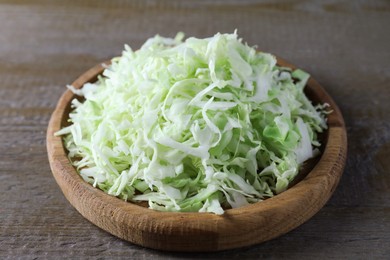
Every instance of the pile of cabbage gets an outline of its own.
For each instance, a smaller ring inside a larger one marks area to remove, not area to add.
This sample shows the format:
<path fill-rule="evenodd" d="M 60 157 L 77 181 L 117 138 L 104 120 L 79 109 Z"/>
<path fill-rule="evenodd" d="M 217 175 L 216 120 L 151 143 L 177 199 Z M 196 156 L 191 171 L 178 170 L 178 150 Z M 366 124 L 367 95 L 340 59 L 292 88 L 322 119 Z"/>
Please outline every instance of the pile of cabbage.
<path fill-rule="evenodd" d="M 310 75 L 300 70 L 291 71 L 287 68 L 279 67 L 274 56 L 256 50 L 243 43 L 235 34 L 218 34 L 207 39 L 189 38 L 183 41 L 183 34 L 178 34 L 174 39 L 157 36 L 147 40 L 139 50 L 135 51 L 126 45 L 121 57 L 114 58 L 95 83 L 87 83 L 79 90 L 68 86 L 75 94 L 83 96 L 85 101 L 73 100 L 69 126 L 60 130 L 57 134 L 62 136 L 72 162 L 84 180 L 110 194 L 132 202 L 147 201 L 150 208 L 161 211 L 208 212 L 223 214 L 224 209 L 235 208 L 266 199 L 284 191 L 297 174 L 302 163 L 319 152 L 317 134 L 326 128 L 325 109 L 323 105 L 314 106 L 302 92 Z"/>

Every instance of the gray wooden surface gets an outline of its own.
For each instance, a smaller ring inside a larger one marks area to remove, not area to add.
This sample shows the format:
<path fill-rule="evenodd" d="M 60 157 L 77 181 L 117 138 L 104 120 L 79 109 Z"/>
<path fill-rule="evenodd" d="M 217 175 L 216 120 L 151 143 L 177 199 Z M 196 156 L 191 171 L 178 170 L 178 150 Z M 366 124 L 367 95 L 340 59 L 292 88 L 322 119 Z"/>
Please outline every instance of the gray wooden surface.
<path fill-rule="evenodd" d="M 390 253 L 390 19 L 390 1 L 240 1 L 236 0 L 198 1 L 54 1 L 0 0 L 0 259 L 27 258 L 111 258 L 116 257 L 137 259 L 192 258 L 284 258 L 389 259 Z M 257 246 L 211 254 L 188 254 L 166 253 L 143 248 L 120 240 L 92 225 L 73 209 L 63 196 L 50 172 L 45 145 L 45 132 L 50 115 L 65 86 L 88 68 L 121 52 L 124 43 L 128 43 L 135 49 L 148 38 L 157 33 L 166 36 L 173 36 L 180 30 L 191 36 L 204 37 L 219 32 L 232 32 L 235 28 L 250 45 L 258 45 L 259 49 L 277 54 L 311 73 L 328 91 L 340 106 L 348 126 L 349 151 L 346 169 L 339 186 L 328 204 L 310 220 L 295 230 L 281 237 Z"/>

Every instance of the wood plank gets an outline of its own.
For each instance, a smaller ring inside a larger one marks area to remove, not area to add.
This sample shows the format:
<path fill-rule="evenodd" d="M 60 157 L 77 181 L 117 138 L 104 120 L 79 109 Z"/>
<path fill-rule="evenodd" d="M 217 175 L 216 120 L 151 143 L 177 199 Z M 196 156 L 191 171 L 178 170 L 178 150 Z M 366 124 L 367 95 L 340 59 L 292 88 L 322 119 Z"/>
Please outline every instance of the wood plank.
<path fill-rule="evenodd" d="M 153 250 L 148 250 L 120 240 L 97 228 L 79 215 L 67 204 L 64 208 L 60 205 L 54 206 L 48 205 L 40 210 L 36 210 L 28 215 L 9 214 L 1 215 L 0 234 L 1 247 L 0 256 L 12 255 L 16 257 L 28 255 L 32 258 L 46 256 L 70 257 L 85 256 L 109 256 L 144 258 L 154 257 L 169 258 L 187 257 L 196 258 L 251 258 L 268 257 L 277 258 L 306 259 L 321 256 L 328 258 L 354 258 L 385 259 L 390 252 L 388 247 L 390 236 L 387 231 L 390 227 L 388 221 L 379 226 L 376 221 L 386 219 L 390 213 L 390 208 L 382 209 L 370 207 L 353 208 L 347 207 L 328 207 L 323 209 L 311 220 L 287 235 L 260 245 L 237 250 L 230 250 L 218 253 L 204 254 L 163 253 Z M 9 234 L 5 238 L 3 234 Z M 71 222 L 72 226 L 67 225 Z"/>
<path fill-rule="evenodd" d="M 313 1 L 258 1 L 252 0 L 174 1 L 96 1 L 76 0 L 57 2 L 46 0 L 0 0 L 0 191 L 0 258 L 18 258 L 99 257 L 164 258 L 256 258 L 260 257 L 279 258 L 372 258 L 383 259 L 390 255 L 389 248 L 390 167 L 388 157 L 390 150 L 390 92 L 388 86 L 390 79 L 390 34 L 388 30 L 390 6 L 389 1 L 341 1 L 335 2 Z M 314 218 L 293 232 L 259 246 L 207 255 L 168 254 L 138 247 L 115 238 L 100 230 L 82 218 L 66 201 L 51 175 L 45 149 L 45 133 L 50 113 L 66 86 L 84 71 L 97 63 L 120 53 L 125 42 L 137 49 L 146 38 L 158 33 L 172 37 L 178 30 L 199 37 L 209 36 L 218 31 L 231 32 L 236 28 L 249 45 L 257 44 L 260 49 L 280 55 L 310 72 L 327 90 L 339 105 L 345 117 L 349 139 L 349 155 L 344 175 L 331 200 Z"/>

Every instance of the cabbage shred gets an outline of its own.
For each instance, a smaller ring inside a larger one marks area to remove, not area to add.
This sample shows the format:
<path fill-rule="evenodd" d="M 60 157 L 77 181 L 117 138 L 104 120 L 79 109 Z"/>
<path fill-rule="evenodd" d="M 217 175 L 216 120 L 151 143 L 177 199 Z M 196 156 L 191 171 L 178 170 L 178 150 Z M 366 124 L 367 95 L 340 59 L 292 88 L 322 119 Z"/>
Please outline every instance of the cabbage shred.
<path fill-rule="evenodd" d="M 188 38 L 183 42 L 183 34 L 179 33 L 174 39 L 157 36 L 148 40 L 137 52 L 126 45 L 121 57 L 114 58 L 96 83 L 86 83 L 79 91 L 69 86 L 75 93 L 84 97 L 85 101 L 81 103 L 76 98 L 72 102 L 73 111 L 69 115 L 70 125 L 60 130 L 56 135 L 64 135 L 64 142 L 72 162 L 84 179 L 109 194 L 131 201 L 147 201 L 150 208 L 161 211 L 210 212 L 221 214 L 228 208 L 235 208 L 266 199 L 284 191 L 297 174 L 302 163 L 316 154 L 318 145 L 317 133 L 326 129 L 325 110 L 323 105 L 313 106 L 302 91 L 310 75 L 300 70 L 293 71 L 277 66 L 275 56 L 257 51 L 240 40 L 236 34 L 219 34 L 207 39 Z"/>

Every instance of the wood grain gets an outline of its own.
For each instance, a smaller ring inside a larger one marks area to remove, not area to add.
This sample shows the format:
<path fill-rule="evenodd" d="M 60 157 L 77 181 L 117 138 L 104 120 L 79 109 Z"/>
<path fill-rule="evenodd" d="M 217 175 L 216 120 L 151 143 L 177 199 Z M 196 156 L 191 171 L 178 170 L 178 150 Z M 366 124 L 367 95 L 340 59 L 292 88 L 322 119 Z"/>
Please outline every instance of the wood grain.
<path fill-rule="evenodd" d="M 318 212 L 327 201 L 337 186 L 345 165 L 347 149 L 347 137 L 343 118 L 336 104 L 326 92 L 314 79 L 310 78 L 305 90 L 315 103 L 328 103 L 333 112 L 327 117 L 328 127 L 325 136 L 323 153 L 319 161 L 304 179 L 283 193 L 262 202 L 239 208 L 227 210 L 222 216 L 209 213 L 192 213 L 160 212 L 148 209 L 132 203 L 126 202 L 106 194 L 82 180 L 76 170 L 70 162 L 60 136 L 53 135 L 67 124 L 70 110 L 70 105 L 75 96 L 70 90 L 66 91 L 60 99 L 49 123 L 47 134 L 47 145 L 49 161 L 54 177 L 68 200 L 82 215 L 96 225 L 114 235 L 136 244 L 155 249 L 171 251 L 205 252 L 227 250 L 257 244 L 277 237 L 297 227 Z M 85 83 L 96 81 L 98 75 L 102 73 L 104 67 L 99 64 L 80 76 L 72 85 L 76 88 L 81 88 Z M 284 67 L 296 68 L 283 60 L 278 58 L 278 63 Z"/>
<path fill-rule="evenodd" d="M 263 258 L 280 259 L 387 259 L 390 254 L 390 159 L 390 102 L 389 82 L 390 38 L 390 3 L 382 0 L 342 1 L 260 1 L 254 0 L 178 1 L 125 1 L 121 0 L 97 1 L 0 0 L 0 247 L 0 259 L 122 258 L 143 259 L 199 258 L 204 259 L 255 259 Z M 51 173 L 45 146 L 46 129 L 52 112 L 66 86 L 84 71 L 101 61 L 119 54 L 125 42 L 137 49 L 145 39 L 157 33 L 166 36 L 174 36 L 178 30 L 199 37 L 207 37 L 218 31 L 231 32 L 236 29 L 249 45 L 258 45 L 259 49 L 279 55 L 311 73 L 334 99 L 343 113 L 348 134 L 348 156 L 345 171 L 332 197 L 325 206 L 307 222 L 286 235 L 259 245 L 239 249 L 207 254 L 170 253 L 146 249 L 119 239 L 96 227 L 79 214 L 63 196 Z"/>

